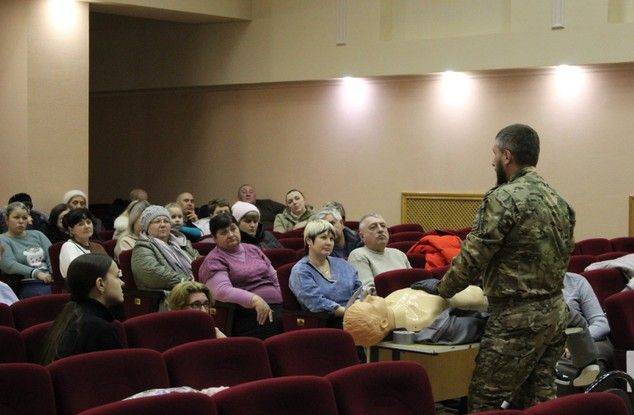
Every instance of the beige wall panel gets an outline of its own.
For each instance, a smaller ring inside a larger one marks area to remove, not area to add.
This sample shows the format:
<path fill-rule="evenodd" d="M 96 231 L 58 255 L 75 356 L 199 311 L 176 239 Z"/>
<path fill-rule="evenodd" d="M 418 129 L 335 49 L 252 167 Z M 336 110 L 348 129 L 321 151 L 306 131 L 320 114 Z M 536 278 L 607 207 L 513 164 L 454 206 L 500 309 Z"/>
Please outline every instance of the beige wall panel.
<path fill-rule="evenodd" d="M 400 220 L 400 195 L 402 191 L 452 193 L 484 193 L 496 181 L 491 164 L 491 141 L 498 130 L 509 123 L 524 122 L 534 126 L 543 138 L 539 170 L 571 203 L 578 213 L 577 237 L 620 236 L 628 233 L 627 199 L 632 190 L 634 166 L 631 162 L 634 109 L 634 67 L 620 69 L 587 71 L 580 76 L 576 94 L 558 89 L 555 75 L 545 71 L 478 76 L 453 90 L 440 78 L 384 80 L 350 85 L 330 84 L 289 84 L 225 90 L 200 89 L 146 93 L 93 94 L 91 113 L 91 193 L 102 202 L 125 196 L 132 186 L 146 186 L 155 202 L 165 203 L 181 190 L 192 190 L 200 201 L 220 196 L 233 199 L 240 183 L 253 182 L 260 196 L 281 199 L 286 190 L 294 186 L 305 190 L 308 202 L 319 205 L 330 199 L 342 200 L 351 219 L 371 210 L 381 211 L 392 224 Z"/>
<path fill-rule="evenodd" d="M 345 75 L 368 76 L 420 75 L 448 70 L 473 70 L 541 67 L 562 64 L 584 64 L 629 62 L 634 60 L 632 44 L 623 40 L 634 38 L 634 24 L 629 23 L 627 3 L 616 5 L 606 0 L 582 0 L 566 2 L 566 29 L 551 30 L 552 0 L 481 0 L 475 1 L 347 0 L 347 37 L 345 46 L 336 46 L 338 1 L 333 0 L 259 0 L 253 3 L 252 21 L 193 25 L 100 15 L 94 17 L 91 84 L 92 92 L 134 89 L 317 80 L 327 80 Z"/>

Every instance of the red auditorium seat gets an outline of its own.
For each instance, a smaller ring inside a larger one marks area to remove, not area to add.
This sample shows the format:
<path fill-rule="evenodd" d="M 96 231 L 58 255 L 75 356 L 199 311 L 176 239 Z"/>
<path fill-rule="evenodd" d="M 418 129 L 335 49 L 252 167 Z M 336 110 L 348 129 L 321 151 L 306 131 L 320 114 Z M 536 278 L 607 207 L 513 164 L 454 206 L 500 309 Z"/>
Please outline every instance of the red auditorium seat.
<path fill-rule="evenodd" d="M 53 321 L 49 321 L 32 326 L 20 332 L 21 337 L 23 341 L 26 352 L 27 361 L 33 363 L 41 363 L 42 354 L 44 343 L 53 324 Z"/>
<path fill-rule="evenodd" d="M 121 400 L 137 393 L 151 389 L 169 387 L 169 380 L 165 364 L 160 353 L 152 350 L 142 349 L 122 349 L 89 353 L 73 356 L 58 360 L 47 366 L 53 382 L 58 415 L 70 415 L 79 413 L 85 410 Z"/>
<path fill-rule="evenodd" d="M 433 268 L 429 270 L 432 274 L 432 278 L 438 279 L 442 279 L 451 266 L 449 265 L 446 266 Z"/>
<path fill-rule="evenodd" d="M 227 338 L 196 341 L 177 346 L 163 353 L 172 386 L 188 386 L 198 389 L 222 386 L 232 386 L 243 383 L 272 377 L 267 353 L 263 342 L 257 338 L 245 337 Z"/>
<path fill-rule="evenodd" d="M 344 223 L 344 227 L 345 226 L 352 230 L 357 231 L 358 231 L 360 221 L 345 221 Z"/>
<path fill-rule="evenodd" d="M 626 282 L 624 277 L 620 270 L 616 269 L 598 269 L 600 270 L 586 271 L 581 274 L 588 280 L 601 306 L 604 307 L 605 299 L 614 294 L 621 292 L 625 288 Z"/>
<path fill-rule="evenodd" d="M 390 361 L 363 364 L 338 370 L 326 376 L 333 388 L 338 408 L 339 415 L 434 415 L 436 410 L 430 384 L 426 372 L 420 364 L 406 361 Z"/>
<path fill-rule="evenodd" d="M 597 392 L 595 393 L 582 393 L 570 395 L 544 402 L 524 410 L 527 415 L 595 415 L 601 414 L 618 415 L 629 415 L 624 401 L 619 397 L 614 394 L 603 392 Z"/>
<path fill-rule="evenodd" d="M 102 246 L 103 246 L 106 252 L 111 258 L 115 259 L 114 249 L 116 245 L 117 241 L 116 239 L 110 239 L 103 242 L 102 241 Z"/>
<path fill-rule="evenodd" d="M 523 411 L 519 410 L 504 410 L 500 409 L 502 410 L 495 410 L 483 412 L 471 413 L 471 415 L 523 415 L 527 414 Z"/>
<path fill-rule="evenodd" d="M 114 230 L 101 230 L 103 231 L 99 231 L 97 235 L 99 240 L 101 241 L 105 241 L 112 240 L 114 235 Z"/>
<path fill-rule="evenodd" d="M 34 325 L 45 322 L 53 321 L 62 310 L 70 298 L 70 294 L 52 294 L 32 297 L 16 302 L 10 306 L 15 326 L 20 331 Z"/>
<path fill-rule="evenodd" d="M 132 250 L 123 250 L 119 256 L 119 264 L 122 274 L 122 278 L 125 282 L 124 291 L 124 311 L 126 318 L 130 318 L 151 313 L 158 311 L 161 302 L 166 297 L 162 290 L 153 291 L 145 290 L 139 290 L 136 285 L 133 274 L 131 264 Z"/>
<path fill-rule="evenodd" d="M 604 238 L 592 238 L 577 242 L 574 248 L 579 250 L 581 254 L 586 255 L 598 255 L 612 251 L 612 246 L 609 240 Z"/>
<path fill-rule="evenodd" d="M 288 238 L 280 239 L 279 241 L 281 245 L 285 248 L 293 250 L 297 250 L 305 248 L 304 247 L 304 242 L 303 238 L 297 237 L 291 237 L 293 238 Z"/>
<path fill-rule="evenodd" d="M 423 269 L 425 266 L 426 261 L 425 256 L 424 254 L 406 254 L 411 266 L 414 268 L 418 268 Z"/>
<path fill-rule="evenodd" d="M 343 330 L 326 328 L 324 329 L 314 329 L 288 332 L 268 338 L 264 342 L 268 354 L 272 372 L 274 376 L 315 375 L 322 376 L 339 369 L 358 364 L 358 357 L 352 336 Z"/>
<path fill-rule="evenodd" d="M 313 313 L 302 309 L 294 294 L 290 289 L 289 284 L 290 272 L 295 263 L 291 263 L 281 266 L 277 271 L 277 275 L 281 291 L 283 303 L 283 327 L 285 332 L 301 329 L 312 328 L 325 327 L 330 316 L 328 313 Z"/>
<path fill-rule="evenodd" d="M 49 256 L 51 268 L 51 272 L 53 280 L 51 287 L 52 293 L 56 294 L 59 293 L 67 292 L 65 280 L 61 274 L 59 264 L 59 257 L 62 246 L 64 242 L 56 242 L 49 247 Z"/>
<path fill-rule="evenodd" d="M 27 361 L 25 347 L 19 332 L 15 329 L 10 327 L 0 327 L 0 364 L 5 363 L 18 363 Z"/>
<path fill-rule="evenodd" d="M 297 259 L 297 255 L 295 250 L 286 248 L 272 248 L 270 249 L 262 249 L 263 253 L 267 256 L 274 268 L 277 269 L 281 266 L 287 264 L 295 262 Z"/>
<path fill-rule="evenodd" d="M 583 272 L 586 267 L 595 261 L 595 257 L 592 255 L 584 255 L 578 254 L 580 255 L 571 255 L 569 260 L 567 272 L 579 273 Z"/>
<path fill-rule="evenodd" d="M 626 371 L 625 359 L 625 355 L 628 350 L 634 350 L 634 290 L 631 290 L 615 294 L 605 299 L 604 306 L 611 330 L 611 336 L 615 349 L 615 356 L 616 368 L 620 370 Z"/>
<path fill-rule="evenodd" d="M 466 228 L 462 228 L 452 231 L 452 232 L 462 240 L 464 241 L 465 240 L 467 235 L 471 232 L 472 228 L 470 227 L 464 227 Z"/>
<path fill-rule="evenodd" d="M 629 253 L 634 253 L 634 237 L 621 237 L 619 238 L 615 238 L 610 240 L 611 245 L 613 251 L 621 251 Z"/>
<path fill-rule="evenodd" d="M 410 287 L 415 282 L 426 279 L 433 278 L 432 272 L 428 270 L 417 268 L 412 268 L 410 269 L 403 269 L 388 271 L 375 276 L 374 281 L 378 296 L 384 297 L 397 290 Z"/>
<path fill-rule="evenodd" d="M 337 408 L 332 389 L 329 382 L 325 379 L 313 376 L 293 376 L 289 377 L 266 379 L 235 386 L 216 394 L 212 398 L 216 404 L 218 415 L 300 415 L 337 415 Z"/>
<path fill-rule="evenodd" d="M 407 232 L 402 232 L 392 235 L 390 235 L 389 240 L 390 243 L 400 242 L 407 241 L 414 241 L 416 242 L 420 240 L 420 239 L 424 234 L 423 232 L 413 231 L 409 231 Z"/>
<path fill-rule="evenodd" d="M 303 238 L 304 227 L 300 229 L 297 229 L 289 231 L 282 233 L 274 232 L 274 234 L 278 240 L 290 238 Z"/>
<path fill-rule="evenodd" d="M 166 312 L 154 313 L 126 320 L 123 324 L 126 334 L 128 346 L 132 348 L 146 348 L 162 352 L 171 348 L 188 342 L 215 338 L 215 334 L 213 318 L 209 314 L 196 310 L 181 310 Z"/>
<path fill-rule="evenodd" d="M 232 332 L 232 326 L 235 304 L 227 303 L 216 300 L 214 300 L 214 304 L 210 311 L 216 326 L 224 335 L 230 336 Z M 205 256 L 200 256 L 193 261 L 191 265 L 192 267 L 192 272 L 195 280 L 199 282 L 199 274 L 200 268 L 205 259 Z"/>
<path fill-rule="evenodd" d="M 195 242 L 197 243 L 192 243 L 192 247 L 197 250 L 200 254 L 200 255 L 204 257 L 205 256 L 214 249 L 216 245 L 215 243 L 207 242 Z"/>
<path fill-rule="evenodd" d="M 215 404 L 211 398 L 203 394 L 195 393 L 172 393 L 164 395 L 134 399 L 108 404 L 82 412 L 80 415 L 157 415 L 161 414 L 204 415 L 217 415 Z"/>
<path fill-rule="evenodd" d="M 6 305 L 7 304 L 0 303 L 0 326 L 13 327 L 15 327 L 13 316 L 11 311 L 10 306 Z"/>
<path fill-rule="evenodd" d="M 409 250 L 417 241 L 402 241 L 400 242 L 392 242 L 387 244 L 387 247 L 397 249 L 405 253 L 407 253 Z"/>
<path fill-rule="evenodd" d="M 55 415 L 56 413 L 53 388 L 50 375 L 44 367 L 37 365 L 26 363 L 10 363 L 0 365 L 0 413 L 4 415 Z"/>
<path fill-rule="evenodd" d="M 609 252 L 602 254 L 596 255 L 593 262 L 600 262 L 614 259 L 619 258 L 628 254 L 628 252 L 620 251 L 612 251 L 614 252 Z"/>
<path fill-rule="evenodd" d="M 405 232 L 424 232 L 424 230 L 421 225 L 417 224 L 400 224 L 389 227 L 388 229 L 390 236 L 391 236 L 398 233 Z"/>

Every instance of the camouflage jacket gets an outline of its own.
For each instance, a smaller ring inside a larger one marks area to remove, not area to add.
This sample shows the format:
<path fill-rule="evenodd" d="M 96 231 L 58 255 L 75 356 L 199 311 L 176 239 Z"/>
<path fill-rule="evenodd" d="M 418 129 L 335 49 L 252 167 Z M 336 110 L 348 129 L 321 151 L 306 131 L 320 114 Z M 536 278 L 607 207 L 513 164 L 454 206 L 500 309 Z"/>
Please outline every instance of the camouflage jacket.
<path fill-rule="evenodd" d="M 441 296 L 448 298 L 465 288 L 470 283 L 482 275 L 483 289 L 490 303 L 512 299 L 527 299 L 551 296 L 561 292 L 570 254 L 574 247 L 573 233 L 575 222 L 575 213 L 566 201 L 539 176 L 533 167 L 527 167 L 522 169 L 507 182 L 488 191 L 479 210 L 472 230 L 463 243 L 459 254 L 453 259 L 451 267 L 437 287 Z"/>

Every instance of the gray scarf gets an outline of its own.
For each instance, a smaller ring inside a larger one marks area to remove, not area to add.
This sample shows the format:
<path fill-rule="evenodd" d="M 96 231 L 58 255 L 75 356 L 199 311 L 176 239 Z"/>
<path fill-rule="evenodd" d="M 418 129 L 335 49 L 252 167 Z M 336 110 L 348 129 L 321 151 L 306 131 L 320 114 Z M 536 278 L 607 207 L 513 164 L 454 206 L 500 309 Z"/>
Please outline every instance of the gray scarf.
<path fill-rule="evenodd" d="M 178 242 L 178 238 L 171 234 L 169 240 L 167 243 L 157 238 L 147 235 L 147 237 L 151 244 L 155 246 L 162 254 L 168 262 L 172 269 L 176 271 L 181 271 L 189 276 L 193 276 L 191 267 L 191 263 L 193 260 L 186 251 L 182 249 Z"/>

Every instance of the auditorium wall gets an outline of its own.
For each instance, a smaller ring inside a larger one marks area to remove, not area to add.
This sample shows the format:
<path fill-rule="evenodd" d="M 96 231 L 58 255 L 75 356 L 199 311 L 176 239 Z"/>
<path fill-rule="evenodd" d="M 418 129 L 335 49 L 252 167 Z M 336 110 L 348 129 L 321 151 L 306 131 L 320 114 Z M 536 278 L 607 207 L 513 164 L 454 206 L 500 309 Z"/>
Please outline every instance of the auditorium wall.
<path fill-rule="evenodd" d="M 233 200 L 239 184 L 254 183 L 259 196 L 281 200 L 286 190 L 295 186 L 305 191 L 308 202 L 317 205 L 331 199 L 343 201 L 351 220 L 370 210 L 382 212 L 391 224 L 399 221 L 401 191 L 483 193 L 494 184 L 495 175 L 491 165 L 491 144 L 496 132 L 508 123 L 521 122 L 534 126 L 543 138 L 538 171 L 567 198 L 577 211 L 577 238 L 626 235 L 628 227 L 627 200 L 632 191 L 634 128 L 634 65 L 605 65 L 580 68 L 547 68 L 517 71 L 493 71 L 372 79 L 351 79 L 320 82 L 294 82 L 227 87 L 169 88 L 164 89 L 92 93 L 90 101 L 90 189 L 94 201 L 107 202 L 124 195 L 134 186 L 146 187 L 153 201 L 164 203 L 174 198 L 179 191 L 192 190 L 200 203 L 219 196 Z"/>

